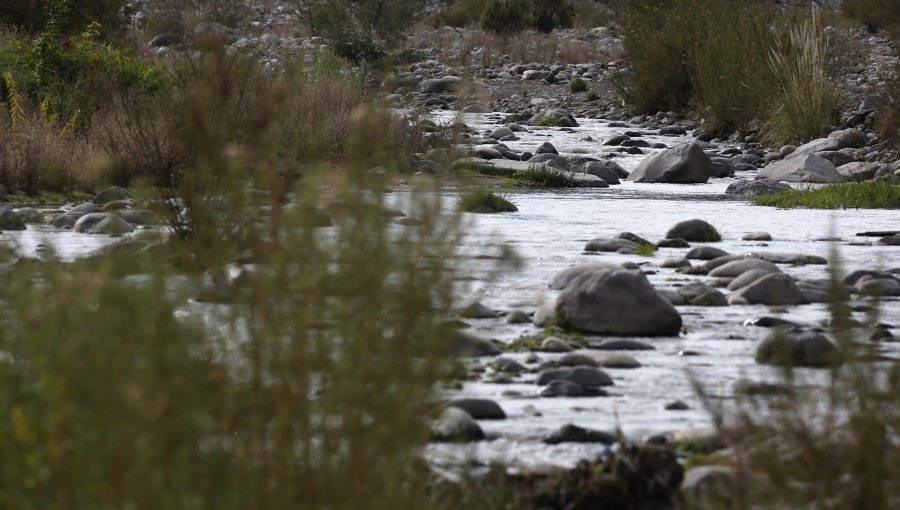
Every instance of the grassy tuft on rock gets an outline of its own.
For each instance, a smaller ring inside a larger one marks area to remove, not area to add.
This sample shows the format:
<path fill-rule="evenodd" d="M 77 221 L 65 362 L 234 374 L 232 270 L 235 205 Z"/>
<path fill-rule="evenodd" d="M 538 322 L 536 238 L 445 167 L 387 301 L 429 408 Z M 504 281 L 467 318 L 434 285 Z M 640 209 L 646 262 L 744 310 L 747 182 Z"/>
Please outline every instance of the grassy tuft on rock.
<path fill-rule="evenodd" d="M 480 213 L 514 212 L 519 210 L 517 207 L 503 196 L 495 193 L 488 189 L 479 189 L 467 193 L 461 196 L 457 203 L 458 209 L 465 212 Z"/>
<path fill-rule="evenodd" d="M 537 188 L 560 188 L 577 187 L 576 182 L 571 172 L 555 168 L 548 165 L 534 165 L 525 170 L 518 171 L 512 176 L 512 180 L 521 185 Z"/>

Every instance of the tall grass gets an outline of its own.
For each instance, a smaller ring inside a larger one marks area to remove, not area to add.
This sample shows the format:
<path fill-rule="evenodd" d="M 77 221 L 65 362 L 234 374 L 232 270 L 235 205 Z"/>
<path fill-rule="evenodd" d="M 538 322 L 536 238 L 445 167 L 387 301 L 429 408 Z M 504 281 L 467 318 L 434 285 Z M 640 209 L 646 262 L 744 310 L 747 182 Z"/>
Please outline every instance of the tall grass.
<path fill-rule="evenodd" d="M 511 179 L 521 185 L 538 188 L 559 188 L 576 187 L 576 182 L 571 172 L 555 168 L 548 165 L 531 165 L 527 169 L 518 171 L 512 175 Z"/>
<path fill-rule="evenodd" d="M 878 181 L 874 182 L 830 184 L 817 188 L 787 190 L 773 194 L 764 194 L 755 196 L 751 201 L 756 205 L 784 208 L 803 207 L 819 209 L 841 209 L 852 208 L 875 209 L 900 209 L 900 185 L 889 181 Z"/>
<path fill-rule="evenodd" d="M 828 76 L 828 63 L 829 41 L 821 25 L 817 11 L 813 10 L 812 18 L 789 30 L 787 40 L 783 41 L 777 39 L 769 57 L 769 65 L 778 81 L 778 86 L 773 97 L 762 130 L 763 138 L 772 145 L 803 142 L 826 134 L 839 118 L 841 103 L 840 91 Z"/>

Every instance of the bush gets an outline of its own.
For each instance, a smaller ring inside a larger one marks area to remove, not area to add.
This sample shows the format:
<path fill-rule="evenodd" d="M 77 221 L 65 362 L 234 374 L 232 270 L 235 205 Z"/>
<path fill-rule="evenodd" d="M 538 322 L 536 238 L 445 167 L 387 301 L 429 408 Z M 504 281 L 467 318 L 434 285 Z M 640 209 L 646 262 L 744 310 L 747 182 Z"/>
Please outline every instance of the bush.
<path fill-rule="evenodd" d="M 588 87 L 586 82 L 582 78 L 576 77 L 570 81 L 569 86 L 570 91 L 574 93 L 582 92 L 586 91 Z"/>
<path fill-rule="evenodd" d="M 558 28 L 571 28 L 574 11 L 568 0 L 531 0 L 529 8 L 529 15 L 532 27 L 539 32 L 544 33 L 549 33 Z"/>
<path fill-rule="evenodd" d="M 481 21 L 482 29 L 502 35 L 508 35 L 520 32 L 526 29 L 528 25 L 526 6 L 526 0 L 489 0 L 486 5 L 482 14 Z"/>
<path fill-rule="evenodd" d="M 54 15 L 58 17 L 65 12 L 65 20 L 57 28 L 61 33 L 81 32 L 88 24 L 96 22 L 107 28 L 108 32 L 116 32 L 125 22 L 119 11 L 127 4 L 127 0 L 11 0 L 0 3 L 0 23 L 6 23 L 23 29 L 28 32 L 35 32 L 45 29 Z"/>
<path fill-rule="evenodd" d="M 900 145 L 900 66 L 895 70 L 895 74 L 894 78 L 886 83 L 882 95 L 884 102 L 878 114 L 878 126 L 881 136 L 891 140 L 895 146 Z"/>
<path fill-rule="evenodd" d="M 480 22 L 485 6 L 483 0 L 457 0 L 444 9 L 428 18 L 428 22 L 432 27 L 437 28 L 448 26 L 460 28 L 474 26 Z"/>
<path fill-rule="evenodd" d="M 841 9 L 844 14 L 865 24 L 873 32 L 879 29 L 886 29 L 891 31 L 894 38 L 900 37 L 900 11 L 897 4 L 894 0 L 843 0 L 841 3 Z"/>

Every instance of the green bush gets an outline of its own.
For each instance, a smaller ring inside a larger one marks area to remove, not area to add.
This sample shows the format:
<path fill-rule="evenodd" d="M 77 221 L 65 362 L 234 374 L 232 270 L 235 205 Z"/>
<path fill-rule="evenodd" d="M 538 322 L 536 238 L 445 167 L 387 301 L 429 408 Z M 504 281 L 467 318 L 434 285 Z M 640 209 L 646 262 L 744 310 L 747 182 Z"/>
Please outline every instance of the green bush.
<path fill-rule="evenodd" d="M 489 0 L 486 5 L 482 14 L 481 21 L 482 29 L 502 35 L 508 35 L 520 32 L 524 30 L 528 27 L 528 22 L 526 6 L 526 0 Z"/>
<path fill-rule="evenodd" d="M 533 165 L 526 169 L 516 172 L 511 178 L 519 184 L 531 187 L 542 188 L 560 188 L 575 187 L 576 183 L 571 172 L 555 168 L 548 165 Z"/>
<path fill-rule="evenodd" d="M 485 6 L 483 0 L 457 0 L 439 12 L 431 16 L 427 21 L 432 27 L 437 28 L 448 26 L 460 28 L 474 26 L 480 22 Z"/>
<path fill-rule="evenodd" d="M 462 195 L 457 202 L 457 206 L 460 211 L 478 213 L 514 212 L 518 210 L 517 207 L 504 197 L 491 191 L 490 189 L 478 189 Z"/>
<path fill-rule="evenodd" d="M 897 4 L 894 0 L 843 0 L 841 3 L 841 9 L 844 14 L 864 23 L 872 32 L 882 28 L 890 30 L 895 39 L 900 36 L 900 11 Z"/>
<path fill-rule="evenodd" d="M 879 209 L 900 209 L 900 185 L 885 180 L 876 182 L 846 183 L 832 184 L 816 188 L 786 190 L 777 193 L 758 195 L 752 199 L 752 203 L 756 205 L 784 208 L 802 207 L 818 209 L 844 209 L 848 208 Z"/>
<path fill-rule="evenodd" d="M 59 30 L 64 33 L 78 32 L 82 30 L 89 24 L 95 22 L 100 23 L 109 32 L 114 32 L 124 25 L 125 21 L 119 12 L 127 2 L 123 0 L 11 0 L 0 3 L 0 24 L 5 23 L 32 32 L 43 30 L 50 21 L 56 12 L 57 17 L 62 10 L 66 13 L 66 21 L 59 26 Z"/>
<path fill-rule="evenodd" d="M 529 15 L 532 27 L 539 32 L 544 33 L 549 33 L 558 28 L 571 28 L 573 24 L 572 21 L 574 10 L 571 5 L 567 0 L 531 0 L 529 8 Z"/>
<path fill-rule="evenodd" d="M 583 92 L 588 89 L 587 83 L 581 77 L 576 77 L 570 81 L 569 86 L 570 91 L 574 93 Z"/>

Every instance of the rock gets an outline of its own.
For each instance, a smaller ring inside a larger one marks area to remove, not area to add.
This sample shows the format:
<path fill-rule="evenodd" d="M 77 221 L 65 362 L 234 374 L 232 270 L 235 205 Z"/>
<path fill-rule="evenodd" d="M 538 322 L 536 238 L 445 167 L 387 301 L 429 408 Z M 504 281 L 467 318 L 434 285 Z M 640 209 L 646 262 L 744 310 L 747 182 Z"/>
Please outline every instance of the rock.
<path fill-rule="evenodd" d="M 612 444 L 618 441 L 615 435 L 610 433 L 582 428 L 571 424 L 567 424 L 551 434 L 544 442 L 548 444 L 573 443 L 593 443 Z"/>
<path fill-rule="evenodd" d="M 495 371 L 505 373 L 514 374 L 518 374 L 527 370 L 525 366 L 518 362 L 510 358 L 504 358 L 498 358 L 489 365 L 495 369 Z"/>
<path fill-rule="evenodd" d="M 75 232 L 90 234 L 98 234 L 119 235 L 133 231 L 134 227 L 118 215 L 111 213 L 89 213 L 79 218 L 73 228 Z"/>
<path fill-rule="evenodd" d="M 721 236 L 713 226 L 702 220 L 696 219 L 679 222 L 671 228 L 670 228 L 665 237 L 668 239 L 681 238 L 691 242 L 715 242 L 721 240 Z"/>
<path fill-rule="evenodd" d="M 503 159 L 502 153 L 494 147 L 486 145 L 481 145 L 475 147 L 473 151 L 476 157 L 481 158 L 486 160 Z"/>
<path fill-rule="evenodd" d="M 666 404 L 664 407 L 665 410 L 674 410 L 678 411 L 691 409 L 690 408 L 687 403 L 680 400 L 678 400 Z"/>
<path fill-rule="evenodd" d="M 573 350 L 568 343 L 561 339 L 557 337 L 551 337 L 544 338 L 540 346 L 540 351 L 551 352 L 569 352 Z"/>
<path fill-rule="evenodd" d="M 568 268 L 556 274 L 549 284 L 549 288 L 553 290 L 561 290 L 567 286 L 571 281 L 580 276 L 598 269 L 621 269 L 622 265 L 606 262 L 592 262 L 578 265 Z"/>
<path fill-rule="evenodd" d="M 514 136 L 514 132 L 511 128 L 507 127 L 501 127 L 494 130 L 488 137 L 493 138 L 499 140 L 505 137 L 510 136 Z"/>
<path fill-rule="evenodd" d="M 710 271 L 709 276 L 716 277 L 737 277 L 746 272 L 753 270 L 763 270 L 771 273 L 782 272 L 774 263 L 755 258 L 744 258 L 742 259 L 729 262 Z"/>
<path fill-rule="evenodd" d="M 750 197 L 762 194 L 773 194 L 782 191 L 792 189 L 789 185 L 766 179 L 750 181 L 748 180 L 737 181 L 731 184 L 726 188 L 725 193 L 730 195 L 739 196 Z"/>
<path fill-rule="evenodd" d="M 495 401 L 486 399 L 478 399 L 471 398 L 467 399 L 458 399 L 448 402 L 445 407 L 453 407 L 458 408 L 466 412 L 473 418 L 477 420 L 501 420 L 506 419 L 506 414 L 502 409 Z"/>
<path fill-rule="evenodd" d="M 491 342 L 464 331 L 457 331 L 454 339 L 452 343 L 452 350 L 456 355 L 470 357 L 493 356 L 501 354 L 501 351 Z"/>
<path fill-rule="evenodd" d="M 630 136 L 623 134 L 615 135 L 610 137 L 603 142 L 603 145 L 608 146 L 618 146 L 624 142 L 630 140 Z"/>
<path fill-rule="evenodd" d="M 880 297 L 893 297 L 900 296 L 900 282 L 894 279 L 888 278 L 877 278 L 864 281 L 856 286 L 860 295 Z"/>
<path fill-rule="evenodd" d="M 17 231 L 26 230 L 26 224 L 18 214 L 8 207 L 2 207 L 0 210 L 0 231 Z"/>
<path fill-rule="evenodd" d="M 73 217 L 65 214 L 61 214 L 54 217 L 49 221 L 50 225 L 56 228 L 61 229 L 69 229 L 73 228 L 77 220 Z"/>
<path fill-rule="evenodd" d="M 582 171 L 587 174 L 594 175 L 602 179 L 611 185 L 620 184 L 620 174 L 615 168 L 622 169 L 618 164 L 612 161 L 596 162 L 592 161 L 585 163 L 582 167 Z M 625 176 L 627 177 L 627 173 L 623 169 L 622 172 L 625 172 Z"/>
<path fill-rule="evenodd" d="M 470 442 L 483 440 L 485 437 L 483 430 L 468 413 L 461 409 L 454 407 L 448 407 L 443 410 L 441 417 L 436 422 L 432 424 L 432 440 L 442 442 Z"/>
<path fill-rule="evenodd" d="M 221 39 L 230 43 L 234 41 L 235 38 L 231 29 L 219 23 L 211 21 L 201 21 L 194 26 L 193 34 L 195 39 Z"/>
<path fill-rule="evenodd" d="M 116 212 L 120 217 L 129 223 L 135 225 L 143 225 L 147 226 L 160 224 L 161 220 L 153 211 L 146 209 L 129 209 Z"/>
<path fill-rule="evenodd" d="M 850 154 L 840 151 L 825 151 L 821 152 L 817 152 L 816 155 L 831 162 L 835 167 L 839 167 L 852 162 L 853 158 Z"/>
<path fill-rule="evenodd" d="M 30 223 L 40 223 L 44 220 L 41 214 L 37 209 L 30 207 L 25 207 L 12 210 L 27 224 Z"/>
<path fill-rule="evenodd" d="M 505 317 L 504 321 L 508 324 L 524 324 L 532 322 L 530 317 L 524 312 L 520 310 L 515 310 L 508 313 Z"/>
<path fill-rule="evenodd" d="M 741 274 L 733 280 L 727 285 L 727 289 L 733 291 L 742 288 L 771 273 L 772 272 L 764 269 L 752 269 Z"/>
<path fill-rule="evenodd" d="M 530 157 L 527 161 L 530 165 L 545 164 L 560 169 L 565 169 L 569 166 L 569 162 L 565 157 L 554 154 L 541 154 Z"/>
<path fill-rule="evenodd" d="M 615 238 L 628 240 L 635 243 L 639 245 L 654 245 L 646 239 L 631 232 L 621 232 L 615 236 Z"/>
<path fill-rule="evenodd" d="M 857 129 L 847 129 L 832 132 L 828 137 L 813 140 L 796 148 L 791 155 L 799 154 L 803 154 L 826 151 L 835 151 L 846 148 L 855 148 L 862 147 L 866 142 L 866 134 Z"/>
<path fill-rule="evenodd" d="M 604 391 L 597 389 L 589 390 L 576 383 L 566 380 L 558 379 L 550 382 L 539 394 L 543 397 L 576 397 L 599 396 L 606 396 Z"/>
<path fill-rule="evenodd" d="M 688 251 L 684 258 L 698 260 L 710 260 L 729 255 L 726 251 L 710 246 L 697 246 Z"/>
<path fill-rule="evenodd" d="M 782 181 L 812 183 L 825 183 L 844 182 L 844 178 L 835 168 L 831 162 L 813 154 L 795 153 L 782 160 L 771 163 L 759 171 L 758 177 L 776 181 Z"/>
<path fill-rule="evenodd" d="M 766 232 L 754 232 L 752 233 L 746 233 L 741 236 L 741 239 L 745 241 L 772 241 L 772 235 Z"/>
<path fill-rule="evenodd" d="M 606 188 L 610 185 L 606 181 L 592 174 L 580 173 L 572 173 L 571 176 L 575 184 L 579 187 Z"/>
<path fill-rule="evenodd" d="M 479 104 L 472 104 L 464 107 L 462 110 L 463 113 L 468 113 L 485 114 L 492 113 L 492 111 L 489 107 Z"/>
<path fill-rule="evenodd" d="M 701 465 L 687 470 L 681 485 L 681 491 L 687 503 L 689 508 L 705 509 L 720 508 L 735 508 L 740 500 L 735 494 L 735 476 L 732 468 L 724 465 Z"/>
<path fill-rule="evenodd" d="M 592 344 L 591 347 L 593 349 L 609 351 L 631 351 L 656 350 L 653 346 L 639 341 L 619 339 L 615 339 L 611 340 L 606 340 L 598 344 Z"/>
<path fill-rule="evenodd" d="M 103 204 L 101 208 L 101 212 L 106 212 L 119 211 L 125 209 L 130 206 L 130 200 L 115 200 Z"/>
<path fill-rule="evenodd" d="M 419 92 L 427 94 L 434 94 L 444 92 L 450 89 L 460 82 L 461 78 L 452 76 L 440 78 L 426 79 L 419 83 L 418 88 Z"/>
<path fill-rule="evenodd" d="M 593 358 L 597 365 L 603 368 L 624 369 L 633 369 L 640 368 L 641 366 L 640 362 L 632 356 L 624 353 L 603 351 L 605 352 L 589 352 L 587 355 Z"/>
<path fill-rule="evenodd" d="M 498 314 L 496 311 L 485 306 L 478 302 L 475 302 L 468 305 L 464 308 L 458 314 L 460 318 L 479 319 L 496 318 Z"/>
<path fill-rule="evenodd" d="M 788 395 L 793 392 L 788 385 L 783 384 L 771 383 L 763 381 L 755 381 L 745 378 L 739 378 L 732 386 L 733 392 L 737 395 L 760 396 Z"/>
<path fill-rule="evenodd" d="M 578 124 L 573 116 L 568 111 L 561 109 L 546 109 L 532 116 L 527 122 L 528 125 L 541 125 L 552 124 L 561 127 L 578 127 Z"/>
<path fill-rule="evenodd" d="M 77 220 L 78 219 L 86 214 L 98 212 L 97 207 L 92 203 L 83 203 L 66 210 L 64 214 L 73 218 Z"/>
<path fill-rule="evenodd" d="M 645 158 L 629 176 L 628 180 L 634 182 L 702 183 L 706 183 L 712 174 L 713 167 L 712 163 L 697 143 L 690 143 L 679 145 L 670 149 L 663 150 L 655 155 Z"/>
<path fill-rule="evenodd" d="M 757 363 L 764 364 L 815 367 L 824 367 L 833 365 L 840 362 L 840 353 L 837 346 L 821 333 L 791 329 L 778 328 L 771 333 L 757 346 L 756 357 Z"/>
<path fill-rule="evenodd" d="M 619 335 L 671 336 L 679 334 L 682 324 L 681 316 L 673 306 L 656 292 L 643 273 L 622 269 L 595 269 L 573 279 L 561 292 L 556 303 L 556 310 L 568 328 L 589 333 Z"/>
<path fill-rule="evenodd" d="M 568 368 L 546 370 L 540 373 L 536 382 L 539 385 L 546 385 L 557 380 L 564 380 L 572 382 L 586 388 L 593 387 L 608 386 L 613 385 L 612 379 L 603 371 L 597 368 L 589 366 L 576 366 Z"/>
<path fill-rule="evenodd" d="M 759 252 L 751 252 L 746 256 L 763 260 L 778 264 L 790 264 L 794 265 L 817 264 L 824 265 L 828 263 L 827 259 L 819 256 L 807 255 L 796 253 Z"/>
<path fill-rule="evenodd" d="M 690 244 L 684 239 L 680 238 L 674 239 L 665 239 L 661 240 L 656 243 L 657 248 L 689 248 Z"/>
<path fill-rule="evenodd" d="M 96 194 L 93 200 L 94 204 L 100 205 L 115 201 L 124 200 L 129 197 L 128 191 L 123 188 L 114 185 L 113 187 L 109 187 L 102 190 Z"/>
<path fill-rule="evenodd" d="M 693 283 L 678 288 L 676 291 L 686 300 L 688 304 L 696 306 L 707 306 L 712 307 L 727 306 L 727 302 L 725 296 L 719 291 L 701 283 Z"/>
<path fill-rule="evenodd" d="M 588 242 L 584 249 L 586 252 L 617 252 L 620 250 L 627 250 L 631 252 L 636 252 L 639 248 L 639 244 L 626 239 L 616 238 L 596 238 Z"/>
<path fill-rule="evenodd" d="M 876 174 L 881 167 L 880 164 L 868 162 L 852 162 L 837 167 L 836 169 L 846 180 L 851 181 L 858 182 L 871 180 L 875 178 Z"/>
<path fill-rule="evenodd" d="M 684 258 L 670 258 L 662 261 L 659 266 L 661 268 L 672 268 L 687 267 L 691 265 L 690 261 Z"/>
<path fill-rule="evenodd" d="M 753 304 L 776 305 L 787 305 L 808 304 L 809 300 L 797 286 L 789 275 L 779 272 L 767 275 L 740 289 L 730 294 L 727 299 L 730 304 Z"/>
<path fill-rule="evenodd" d="M 545 142 L 535 151 L 535 155 L 542 154 L 552 154 L 559 155 L 559 153 L 553 145 L 549 142 Z"/>
<path fill-rule="evenodd" d="M 876 245 L 885 246 L 900 246 L 900 237 L 896 236 L 889 236 L 878 239 L 875 243 Z"/>

